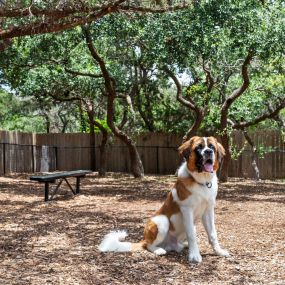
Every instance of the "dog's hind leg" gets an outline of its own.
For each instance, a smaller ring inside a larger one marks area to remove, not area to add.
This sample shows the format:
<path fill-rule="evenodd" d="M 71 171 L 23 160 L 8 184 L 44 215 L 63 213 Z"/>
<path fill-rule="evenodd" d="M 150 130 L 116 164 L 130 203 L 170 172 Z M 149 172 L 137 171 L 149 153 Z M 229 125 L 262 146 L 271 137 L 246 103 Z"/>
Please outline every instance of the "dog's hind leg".
<path fill-rule="evenodd" d="M 169 230 L 169 219 L 164 215 L 159 215 L 150 219 L 150 220 L 147 224 L 144 231 L 144 240 L 146 244 L 146 248 L 153 253 L 158 255 L 162 255 L 166 254 L 166 250 L 162 247 L 162 245 L 166 238 Z"/>
<path fill-rule="evenodd" d="M 180 252 L 184 249 L 184 245 L 178 241 L 177 237 L 172 235 L 169 232 L 166 239 L 165 243 L 165 249 L 167 252 L 171 251 L 175 251 L 179 253 Z"/>

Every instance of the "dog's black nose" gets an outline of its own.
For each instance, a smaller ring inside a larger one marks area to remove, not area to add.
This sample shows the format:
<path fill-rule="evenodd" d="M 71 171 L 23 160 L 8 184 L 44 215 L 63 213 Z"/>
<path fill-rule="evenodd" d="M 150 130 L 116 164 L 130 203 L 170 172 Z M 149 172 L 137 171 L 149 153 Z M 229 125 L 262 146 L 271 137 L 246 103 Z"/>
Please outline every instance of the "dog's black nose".
<path fill-rule="evenodd" d="M 213 152 L 213 150 L 211 149 L 207 149 L 203 152 L 207 155 L 211 155 Z"/>

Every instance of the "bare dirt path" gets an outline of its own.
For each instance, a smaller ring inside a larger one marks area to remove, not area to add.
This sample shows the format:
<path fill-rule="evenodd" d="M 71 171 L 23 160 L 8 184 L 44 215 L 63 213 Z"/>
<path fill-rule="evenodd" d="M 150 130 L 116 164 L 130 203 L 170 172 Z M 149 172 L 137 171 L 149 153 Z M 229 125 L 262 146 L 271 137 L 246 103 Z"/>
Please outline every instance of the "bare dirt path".
<path fill-rule="evenodd" d="M 221 245 L 233 254 L 228 258 L 222 258 L 213 255 L 201 225 L 198 225 L 198 233 L 203 262 L 198 265 L 187 264 L 187 250 L 179 254 L 171 253 L 162 257 L 157 257 L 148 252 L 138 253 L 114 253 L 103 254 L 98 252 L 97 246 L 104 234 L 114 229 L 126 229 L 129 234 L 128 241 L 138 241 L 142 238 L 144 223 L 161 204 L 175 180 L 175 176 L 148 176 L 142 180 L 136 180 L 127 175 L 122 174 L 99 178 L 94 175 L 83 180 L 82 194 L 74 198 L 70 195 L 60 196 L 53 202 L 43 203 L 43 185 L 30 182 L 27 175 L 0 177 L 0 234 L 0 285 L 17 284 L 66 284 L 70 285 L 87 284 L 237 284 L 285 284 L 285 183 L 265 182 L 258 184 L 252 181 L 234 180 L 220 186 L 216 212 L 216 222 Z"/>

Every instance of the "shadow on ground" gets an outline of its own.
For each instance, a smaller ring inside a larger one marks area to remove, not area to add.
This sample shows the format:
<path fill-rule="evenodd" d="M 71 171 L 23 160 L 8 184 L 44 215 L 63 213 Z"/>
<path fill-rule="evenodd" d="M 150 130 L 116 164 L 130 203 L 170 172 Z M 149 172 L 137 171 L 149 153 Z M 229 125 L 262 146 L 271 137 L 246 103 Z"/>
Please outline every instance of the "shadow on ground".
<path fill-rule="evenodd" d="M 224 183 L 220 185 L 219 190 L 218 199 L 229 200 L 227 201 L 235 202 L 252 201 L 273 202 L 285 204 L 285 183 L 271 182 L 257 182 L 250 180 L 246 181 L 237 183 L 233 182 Z"/>
<path fill-rule="evenodd" d="M 257 284 L 263 280 L 282 280 L 279 265 L 280 254 L 284 239 L 281 231 L 285 188 L 284 184 L 269 182 L 256 184 L 252 181 L 231 181 L 220 186 L 217 220 L 222 243 L 234 254 L 229 259 L 216 257 L 205 241 L 200 243 L 203 260 L 201 265 L 187 264 L 187 249 L 180 253 L 171 253 L 162 257 L 158 257 L 146 251 L 139 253 L 98 253 L 97 246 L 105 234 L 114 229 L 126 229 L 129 233 L 128 241 L 140 241 L 143 235 L 144 222 L 165 198 L 175 181 L 175 176 L 147 176 L 143 180 L 134 179 L 127 175 L 110 175 L 105 178 L 100 178 L 96 175 L 91 175 L 82 181 L 81 195 L 74 197 L 67 188 L 63 187 L 61 194 L 48 204 L 43 201 L 44 196 L 43 185 L 28 180 L 28 176 L 0 177 L 0 284 L 85 284 L 158 284 L 218 284 Z M 241 211 L 237 202 L 247 202 L 246 211 Z M 267 207 L 265 212 L 260 205 L 267 201 Z"/>

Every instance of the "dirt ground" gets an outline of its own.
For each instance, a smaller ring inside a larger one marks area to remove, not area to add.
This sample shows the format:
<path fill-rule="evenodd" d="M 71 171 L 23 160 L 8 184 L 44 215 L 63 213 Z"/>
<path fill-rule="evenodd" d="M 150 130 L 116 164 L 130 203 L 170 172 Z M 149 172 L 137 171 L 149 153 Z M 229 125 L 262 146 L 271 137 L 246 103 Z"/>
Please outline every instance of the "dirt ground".
<path fill-rule="evenodd" d="M 55 200 L 46 204 L 43 200 L 43 186 L 35 182 L 30 182 L 27 175 L 13 175 L 9 177 L 0 177 L 0 229 L 1 233 L 0 246 L 0 284 L 34 284 L 38 285 L 49 284 L 87 285 L 92 284 L 261 284 L 285 284 L 285 183 L 265 181 L 258 184 L 253 181 L 236 180 L 220 185 L 216 211 L 216 224 L 221 245 L 230 251 L 231 257 L 225 258 L 213 255 L 204 231 L 199 223 L 197 230 L 200 248 L 203 259 L 202 264 L 196 265 L 187 263 L 187 248 L 181 253 L 172 253 L 158 257 L 146 251 L 142 253 L 98 253 L 97 246 L 104 234 L 114 229 L 125 229 L 129 232 L 128 241 L 141 241 L 145 221 L 158 209 L 175 180 L 175 176 L 147 176 L 142 180 L 136 180 L 127 175 L 109 174 L 107 178 L 98 178 L 95 174 L 83 179 L 81 194 L 74 198 L 65 187 Z"/>

